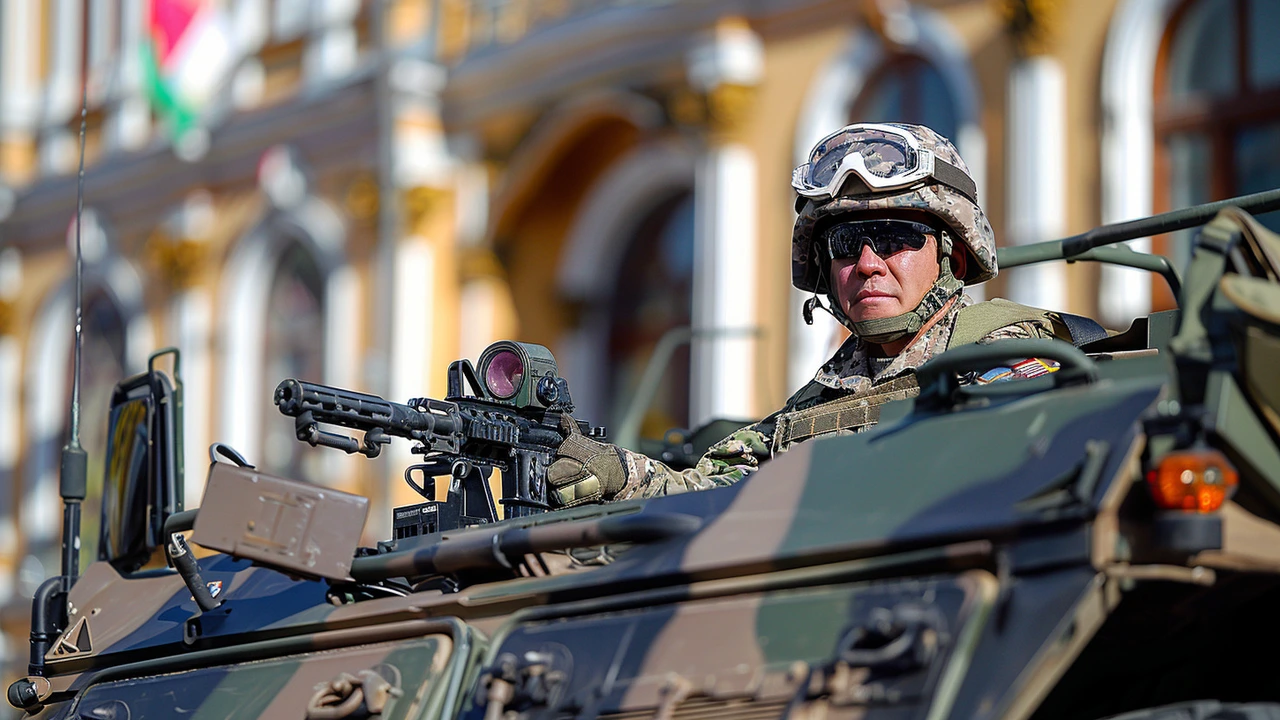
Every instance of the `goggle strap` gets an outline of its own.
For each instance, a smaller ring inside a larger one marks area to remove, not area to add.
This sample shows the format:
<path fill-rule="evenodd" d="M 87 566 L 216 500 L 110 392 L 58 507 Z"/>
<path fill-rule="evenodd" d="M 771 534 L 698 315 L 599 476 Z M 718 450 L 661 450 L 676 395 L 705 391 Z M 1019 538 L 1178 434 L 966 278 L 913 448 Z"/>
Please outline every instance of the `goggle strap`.
<path fill-rule="evenodd" d="M 940 182 L 958 191 L 972 203 L 977 204 L 977 190 L 975 182 L 961 169 L 940 158 L 935 155 L 934 162 L 933 177 Z"/>

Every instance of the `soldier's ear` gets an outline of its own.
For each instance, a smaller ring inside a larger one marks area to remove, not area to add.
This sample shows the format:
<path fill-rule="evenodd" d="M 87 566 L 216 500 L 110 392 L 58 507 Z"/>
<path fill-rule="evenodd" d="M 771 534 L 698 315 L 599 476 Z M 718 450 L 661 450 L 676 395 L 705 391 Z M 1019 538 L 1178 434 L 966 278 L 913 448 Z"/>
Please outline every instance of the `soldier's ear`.
<path fill-rule="evenodd" d="M 968 256 L 963 249 L 958 248 L 951 253 L 952 274 L 958 278 L 964 278 L 967 271 Z"/>

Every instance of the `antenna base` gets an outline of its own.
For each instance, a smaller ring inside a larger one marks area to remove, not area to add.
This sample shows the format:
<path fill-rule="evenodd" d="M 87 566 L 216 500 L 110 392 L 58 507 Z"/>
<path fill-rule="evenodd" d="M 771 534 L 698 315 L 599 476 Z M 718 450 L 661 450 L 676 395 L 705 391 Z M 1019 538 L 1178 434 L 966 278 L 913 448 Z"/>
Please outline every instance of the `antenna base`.
<path fill-rule="evenodd" d="M 62 449 L 60 473 L 60 494 L 64 502 L 73 501 L 79 502 L 85 499 L 87 492 L 87 455 L 81 446 L 69 444 Z"/>

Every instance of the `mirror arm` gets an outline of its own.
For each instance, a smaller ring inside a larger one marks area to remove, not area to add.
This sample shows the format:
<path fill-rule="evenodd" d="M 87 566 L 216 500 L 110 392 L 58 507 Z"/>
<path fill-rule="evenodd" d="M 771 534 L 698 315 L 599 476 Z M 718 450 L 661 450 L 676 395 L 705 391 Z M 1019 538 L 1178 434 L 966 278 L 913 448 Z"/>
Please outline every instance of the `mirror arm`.
<path fill-rule="evenodd" d="M 222 600 L 216 599 L 202 578 L 199 567 L 187 544 L 185 538 L 181 535 L 176 533 L 169 536 L 169 540 L 166 544 L 166 552 L 172 564 L 182 578 L 195 601 L 203 612 L 208 612 L 218 608 L 222 605 Z"/>
<path fill-rule="evenodd" d="M 198 515 L 198 509 L 192 509 L 171 514 L 165 521 L 163 528 L 163 536 L 170 539 L 174 534 L 190 531 L 194 528 L 194 523 Z"/>

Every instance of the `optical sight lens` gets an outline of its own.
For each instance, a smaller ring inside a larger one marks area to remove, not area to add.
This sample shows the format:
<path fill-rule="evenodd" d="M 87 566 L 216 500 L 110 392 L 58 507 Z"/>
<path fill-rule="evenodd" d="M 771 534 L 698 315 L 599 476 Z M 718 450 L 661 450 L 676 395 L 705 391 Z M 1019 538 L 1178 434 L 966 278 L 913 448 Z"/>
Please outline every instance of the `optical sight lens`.
<path fill-rule="evenodd" d="M 514 396 L 522 384 L 525 369 L 520 358 L 514 351 L 504 350 L 495 354 L 491 359 L 485 371 L 485 383 L 490 392 L 495 396 L 502 399 L 506 399 Z"/>

